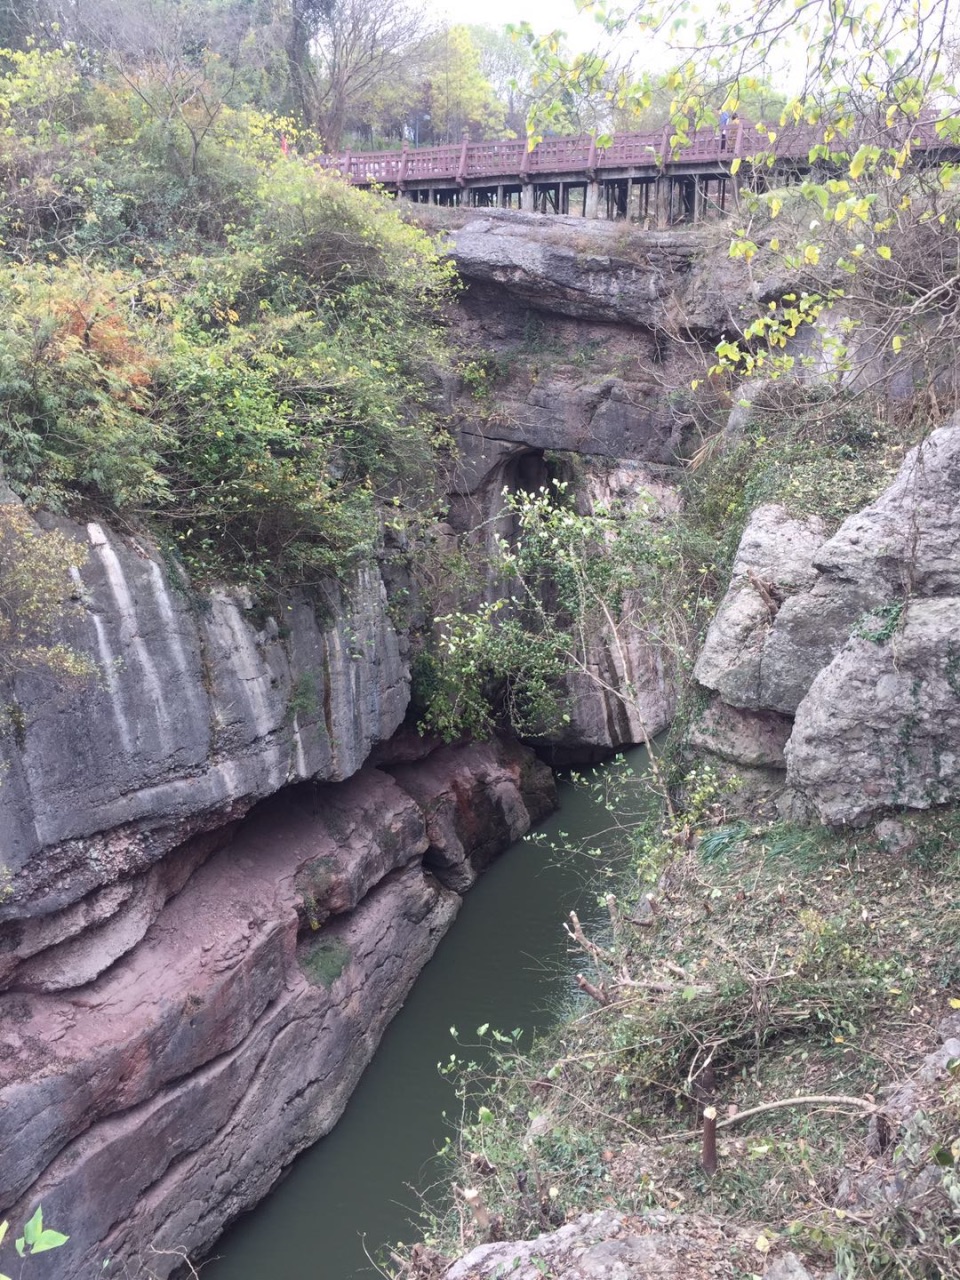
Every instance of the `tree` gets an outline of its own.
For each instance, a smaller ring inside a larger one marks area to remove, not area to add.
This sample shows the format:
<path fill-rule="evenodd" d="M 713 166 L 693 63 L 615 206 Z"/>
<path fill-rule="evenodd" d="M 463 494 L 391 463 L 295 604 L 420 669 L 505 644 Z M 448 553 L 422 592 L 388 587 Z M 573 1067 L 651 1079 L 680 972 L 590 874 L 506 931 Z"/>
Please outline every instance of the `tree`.
<path fill-rule="evenodd" d="M 422 96 L 430 114 L 430 135 L 435 143 L 459 141 L 465 131 L 475 140 L 490 137 L 502 137 L 506 129 L 504 106 L 481 70 L 481 55 L 467 27 L 460 25 L 447 27 L 430 40 L 425 50 L 422 65 Z"/>
<path fill-rule="evenodd" d="M 330 4 L 314 4 L 303 17 L 297 39 L 302 41 L 308 20 L 314 24 L 309 38 L 311 56 L 300 64 L 300 80 L 295 86 L 303 121 L 319 133 L 328 152 L 339 151 L 347 126 L 369 114 L 379 85 L 403 69 L 404 62 L 416 53 L 426 34 L 424 20 L 413 10 L 394 0 L 330 0 Z"/>
<path fill-rule="evenodd" d="M 942 381 L 960 335 L 957 322 L 959 216 L 956 157 L 960 139 L 957 84 L 950 55 L 950 0 L 917 7 L 900 0 L 881 7 L 863 2 L 839 6 L 827 0 L 755 0 L 735 10 L 722 6 L 701 17 L 683 0 L 613 11 L 601 0 L 586 0 L 610 35 L 653 38 L 673 56 L 675 66 L 665 77 L 601 54 L 565 60 L 556 36 L 537 39 L 526 33 L 536 59 L 539 96 L 529 126 L 535 137 L 569 113 L 567 99 L 606 91 L 618 111 L 646 112 L 670 95 L 666 108 L 675 150 L 688 145 L 691 126 L 717 127 L 720 111 L 768 111 L 765 89 L 772 78 L 787 89 L 776 118 L 750 122 L 733 169 L 743 187 L 730 251 L 752 274 L 759 306 L 724 337 L 713 375 L 792 374 L 816 360 L 823 375 L 865 388 L 910 378 L 943 408 Z M 787 140 L 803 152 L 801 181 L 784 190 L 791 177 L 776 155 Z M 820 353 L 798 355 L 790 342 L 801 329 L 819 329 Z"/>
<path fill-rule="evenodd" d="M 530 80 L 533 64 L 529 49 L 525 42 L 508 30 L 479 25 L 470 25 L 467 29 L 478 55 L 479 71 L 504 107 L 507 128 L 520 136 L 525 130 L 525 118 L 531 102 L 531 89 Z"/>
<path fill-rule="evenodd" d="M 685 663 L 698 622 L 698 610 L 707 569 L 677 518 L 654 510 L 654 500 L 641 492 L 634 505 L 582 512 L 567 483 L 556 480 L 534 492 L 504 493 L 503 513 L 513 524 L 512 537 L 496 536 L 489 552 L 480 552 L 479 575 L 496 584 L 493 601 L 439 618 L 438 644 L 421 666 L 421 693 L 428 727 L 450 738 L 466 732 L 479 737 L 499 729 L 534 738 L 549 735 L 564 723 L 565 679 L 572 675 L 621 705 L 632 728 L 650 752 L 650 768 L 668 812 L 673 812 L 669 790 L 654 753 L 652 738 L 663 725 L 650 726 L 646 714 L 651 677 L 650 656 L 656 654 L 657 678 L 669 681 Z"/>
<path fill-rule="evenodd" d="M 0 48 L 16 49 L 21 50 L 25 48 L 30 38 L 41 30 L 46 17 L 45 8 L 40 0 L 0 0 Z"/>

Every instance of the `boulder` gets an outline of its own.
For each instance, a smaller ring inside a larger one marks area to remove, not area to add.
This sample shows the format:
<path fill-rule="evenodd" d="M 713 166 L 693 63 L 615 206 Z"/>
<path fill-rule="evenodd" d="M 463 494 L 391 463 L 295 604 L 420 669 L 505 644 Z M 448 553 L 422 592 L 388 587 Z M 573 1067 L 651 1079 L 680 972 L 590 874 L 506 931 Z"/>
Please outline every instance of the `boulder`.
<path fill-rule="evenodd" d="M 960 596 L 914 600 L 904 606 L 899 628 L 881 643 L 855 635 L 814 681 L 797 712 L 793 733 L 786 749 L 788 784 L 799 792 L 826 824 L 862 824 L 879 810 L 896 805 L 922 809 L 960 799 Z"/>
<path fill-rule="evenodd" d="M 718 698 L 714 698 L 692 719 L 687 739 L 691 746 L 704 750 L 728 762 L 753 768 L 785 769 L 784 748 L 792 729 L 792 720 L 775 712 L 745 710 L 728 705 Z"/>
<path fill-rule="evenodd" d="M 687 1280 L 691 1277 L 735 1278 L 755 1269 L 757 1232 L 706 1216 L 675 1215 L 659 1210 L 631 1216 L 607 1210 L 583 1215 L 551 1232 L 530 1240 L 479 1245 L 443 1272 L 441 1280 L 489 1280 L 508 1275 L 514 1280 L 537 1280 L 547 1274 L 555 1280 L 627 1280 L 628 1276 L 651 1280 Z M 780 1280 L 813 1280 L 813 1276 L 791 1252 L 769 1259 L 765 1274 Z"/>
<path fill-rule="evenodd" d="M 875 502 L 846 520 L 832 537 L 823 541 L 820 521 L 790 517 L 781 507 L 760 507 L 751 516 L 737 555 L 730 587 L 711 626 L 694 671 L 700 683 L 717 692 L 726 707 L 714 709 L 693 733 L 699 744 L 742 763 L 772 763 L 770 741 L 763 742 L 760 720 L 751 725 L 728 710 L 797 717 L 783 754 L 788 766 L 783 815 L 798 819 L 814 815 L 831 824 L 863 823 L 890 806 L 925 808 L 960 796 L 953 738 L 958 725 L 957 633 L 960 608 L 960 422 L 939 429 L 908 454 L 895 480 Z"/>
<path fill-rule="evenodd" d="M 817 632 L 799 635 L 791 630 L 789 642 L 781 643 L 773 638 L 793 597 L 812 588 L 817 576 L 813 558 L 824 539 L 824 525 L 817 517 L 795 517 L 779 504 L 766 504 L 754 510 L 744 531 L 733 567 L 730 585 L 711 623 L 693 672 L 703 686 L 716 691 L 727 705 L 748 710 L 768 709 L 790 714 L 823 662 L 824 642 Z"/>

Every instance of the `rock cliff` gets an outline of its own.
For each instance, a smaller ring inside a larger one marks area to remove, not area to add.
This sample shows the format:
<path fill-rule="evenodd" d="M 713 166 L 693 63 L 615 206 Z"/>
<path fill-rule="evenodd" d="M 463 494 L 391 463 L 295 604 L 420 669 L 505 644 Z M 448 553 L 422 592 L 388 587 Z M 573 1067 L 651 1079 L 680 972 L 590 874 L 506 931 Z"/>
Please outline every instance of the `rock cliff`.
<path fill-rule="evenodd" d="M 242 597 L 220 592 L 203 601 L 145 545 L 95 525 L 58 523 L 77 542 L 74 607 L 64 638 L 97 663 L 98 677 L 62 687 L 39 674 L 17 674 L 6 696 L 16 712 L 2 741 L 5 771 L 0 813 L 8 870 L 0 927 L 0 1137 L 5 1155 L 0 1204 L 19 1223 L 41 1199 L 49 1220 L 70 1224 L 70 1255 L 40 1256 L 32 1266 L 38 1277 L 98 1275 L 104 1260 L 166 1276 L 186 1252 L 208 1247 L 228 1221 L 263 1196 L 295 1154 L 332 1127 L 391 1017 L 457 911 L 461 892 L 487 861 L 556 803 L 549 771 L 524 748 L 503 744 L 445 747 L 419 741 L 412 766 L 391 742 L 410 697 L 405 642 L 391 624 L 384 588 L 375 567 L 327 597 L 324 612 L 305 597 L 291 599 L 282 619 L 259 618 Z M 364 764 L 379 743 L 379 769 Z"/>
<path fill-rule="evenodd" d="M 447 389 L 449 414 L 458 445 L 458 463 L 450 479 L 453 533 L 510 536 L 502 516 L 503 490 L 533 492 L 555 479 L 567 482 L 582 510 L 650 502 L 652 511 L 676 506 L 676 464 L 693 426 L 689 388 L 699 353 L 735 324 L 737 283 L 712 265 L 698 236 L 645 232 L 573 218 L 552 219 L 492 211 L 472 218 L 451 236 L 451 252 L 466 286 L 454 320 L 467 377 Z M 597 635 L 583 673 L 570 676 L 567 697 L 570 722 L 544 741 L 559 762 L 592 759 L 661 731 L 672 718 L 676 691 L 661 654 L 649 652 L 634 636 L 623 646 Z"/>
<path fill-rule="evenodd" d="M 18 672 L 3 695 L 10 712 L 0 737 L 0 833 L 6 870 L 0 902 L 0 1140 L 3 1144 L 2 1211 L 17 1222 L 41 1199 L 49 1222 L 70 1224 L 71 1254 L 37 1258 L 36 1277 L 98 1275 L 103 1262 L 165 1275 L 265 1194 L 292 1157 L 332 1126 L 388 1021 L 455 914 L 461 894 L 492 857 L 555 803 L 549 771 L 522 747 L 499 744 L 441 747 L 397 734 L 409 703 L 408 640 L 391 619 L 384 580 L 375 562 L 319 599 L 296 593 L 270 618 L 237 591 L 202 595 L 146 541 L 105 527 L 43 517 L 77 545 L 73 595 L 62 638 L 96 665 L 97 677 L 64 686 L 37 672 Z M 729 312 L 721 289 L 703 286 L 703 265 L 687 238 L 649 237 L 638 259 L 604 229 L 578 229 L 590 242 L 556 243 L 529 219 L 493 219 L 465 228 L 453 249 L 468 286 L 457 320 L 464 347 L 501 363 L 496 403 L 471 394 L 466 381 L 447 388 L 449 416 L 462 449 L 451 485 L 451 529 L 475 537 L 497 524 L 502 487 L 528 488 L 580 460 L 576 490 L 584 506 L 648 495 L 660 506 L 672 501 L 670 468 L 690 419 L 685 404 L 664 391 L 686 381 L 685 347 L 723 325 Z M 659 655 L 631 642 L 616 648 L 599 638 L 590 659 L 595 676 L 570 683 L 570 724 L 551 745 L 562 755 L 605 753 L 658 731 L 672 715 L 673 689 Z"/>
<path fill-rule="evenodd" d="M 699 682 L 718 696 L 694 730 L 694 742 L 725 758 L 749 766 L 764 765 L 784 769 L 782 806 L 787 813 L 812 814 L 828 824 L 864 824 L 891 807 L 925 808 L 958 799 L 960 787 L 955 745 L 960 722 L 960 642 L 960 567 L 960 422 L 938 429 L 908 454 L 894 482 L 875 502 L 850 518 L 828 539 L 818 518 L 798 520 L 779 507 L 765 506 L 754 511 L 741 542 L 729 590 L 710 628 L 694 672 Z"/>

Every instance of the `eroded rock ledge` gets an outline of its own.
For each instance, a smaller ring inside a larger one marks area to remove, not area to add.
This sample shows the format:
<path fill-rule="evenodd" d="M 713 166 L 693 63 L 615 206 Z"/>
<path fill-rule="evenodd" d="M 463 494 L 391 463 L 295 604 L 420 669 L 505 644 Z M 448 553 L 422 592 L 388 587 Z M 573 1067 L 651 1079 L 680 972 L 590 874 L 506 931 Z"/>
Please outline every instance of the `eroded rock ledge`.
<path fill-rule="evenodd" d="M 386 1027 L 456 913 L 461 899 L 423 865 L 426 854 L 451 883 L 469 884 L 474 854 L 482 863 L 556 803 L 548 770 L 517 744 L 444 747 L 427 761 L 429 782 L 416 777 L 416 799 L 385 771 L 367 767 L 346 783 L 288 788 L 260 805 L 229 842 L 201 865 L 158 914 L 140 943 L 79 989 L 43 990 L 36 962 L 27 963 L 0 1001 L 0 1137 L 4 1152 L 0 1200 L 17 1222 L 41 1199 L 48 1219 L 70 1226 L 71 1248 L 32 1265 L 38 1277 L 90 1277 L 108 1256 L 135 1274 L 142 1258 L 158 1276 L 173 1270 L 177 1250 L 198 1251 L 211 1243 L 230 1219 L 260 1200 L 293 1157 L 333 1126 Z"/>

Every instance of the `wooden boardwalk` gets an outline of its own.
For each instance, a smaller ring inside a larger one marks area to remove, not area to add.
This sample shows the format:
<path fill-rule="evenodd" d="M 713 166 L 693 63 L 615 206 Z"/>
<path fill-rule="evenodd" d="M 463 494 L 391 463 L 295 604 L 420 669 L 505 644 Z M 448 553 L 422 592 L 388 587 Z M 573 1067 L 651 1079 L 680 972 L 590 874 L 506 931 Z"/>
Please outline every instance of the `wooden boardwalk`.
<path fill-rule="evenodd" d="M 523 139 L 475 142 L 382 152 L 349 152 L 321 157 L 319 163 L 344 175 L 353 185 L 380 188 L 419 203 L 524 209 L 531 211 L 581 214 L 586 217 L 631 218 L 659 226 L 717 216 L 726 211 L 742 181 L 757 189 L 774 188 L 800 180 L 811 172 L 810 151 L 823 141 L 822 130 L 809 125 L 789 126 L 778 131 L 772 144 L 765 134 L 742 121 L 733 121 L 726 136 L 713 129 L 696 130 L 682 149 L 671 149 L 671 126 L 655 133 L 621 133 L 604 149 L 590 136 L 544 138 L 531 152 Z M 913 147 L 926 159 L 957 158 L 957 146 L 944 146 L 931 122 L 915 125 L 912 131 Z M 760 152 L 773 156 L 773 163 L 753 164 L 750 157 Z M 873 140 L 903 142 L 880 130 Z"/>

